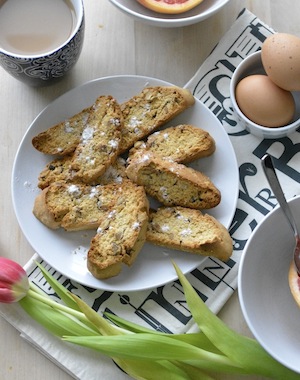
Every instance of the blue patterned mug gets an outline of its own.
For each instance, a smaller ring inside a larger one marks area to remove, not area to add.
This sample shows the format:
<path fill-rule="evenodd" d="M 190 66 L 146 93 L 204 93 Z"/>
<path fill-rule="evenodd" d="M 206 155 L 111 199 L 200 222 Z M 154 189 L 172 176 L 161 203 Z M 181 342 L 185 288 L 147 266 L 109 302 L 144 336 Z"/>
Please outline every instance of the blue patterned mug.
<path fill-rule="evenodd" d="M 0 38 L 0 64 L 7 72 L 17 79 L 29 85 L 37 87 L 54 83 L 71 70 L 79 58 L 82 48 L 84 37 L 85 22 L 84 15 L 84 9 L 82 0 L 56 0 L 51 2 L 52 12 L 58 12 L 53 14 L 56 24 L 54 28 L 53 18 L 50 17 L 50 8 L 47 15 L 45 0 L 30 0 L 32 4 L 31 12 L 33 17 L 37 18 L 34 6 L 39 7 L 43 14 L 40 20 L 34 20 L 46 24 L 41 27 L 36 28 L 33 24 L 25 28 L 19 27 L 19 31 L 11 25 L 11 17 L 15 17 L 19 12 L 19 17 L 26 21 L 30 20 L 30 13 L 27 13 L 27 19 L 26 18 L 26 7 L 22 11 L 19 7 L 20 5 L 25 6 L 25 2 L 18 3 L 18 12 L 13 11 L 14 3 L 19 0 L 0 0 L 0 18 L 2 17 L 0 28 L 1 37 Z M 72 19 L 69 26 L 68 34 L 56 36 L 49 44 L 50 37 L 46 33 L 47 27 L 57 32 L 60 27 L 65 28 L 65 24 L 61 18 L 63 12 L 59 12 L 59 8 L 54 10 L 55 2 L 65 12 L 71 11 L 69 15 Z M 5 22 L 9 30 L 6 36 L 2 31 L 1 28 L 5 29 Z M 16 20 L 16 25 L 20 25 L 20 19 Z M 59 41 L 57 45 L 55 47 L 55 41 Z M 31 50 L 26 50 L 29 45 Z M 14 43 L 9 45 L 10 40 Z M 37 40 L 39 44 L 34 45 Z M 13 16 L 9 17 L 12 11 Z M 6 45 L 6 39 L 9 43 Z M 6 21 L 10 18 L 10 22 Z"/>

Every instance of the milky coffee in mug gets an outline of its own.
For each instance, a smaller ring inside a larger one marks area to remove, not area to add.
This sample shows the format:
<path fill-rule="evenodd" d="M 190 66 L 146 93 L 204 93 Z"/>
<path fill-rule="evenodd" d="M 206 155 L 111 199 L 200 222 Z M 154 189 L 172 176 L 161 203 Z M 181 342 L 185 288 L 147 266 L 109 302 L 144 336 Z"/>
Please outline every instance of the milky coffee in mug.
<path fill-rule="evenodd" d="M 76 21 L 75 10 L 70 0 L 0 0 L 0 47 L 4 50 L 14 54 L 23 55 L 40 55 L 55 50 L 65 42 L 71 34 L 75 26 Z"/>
<path fill-rule="evenodd" d="M 74 67 L 81 53 L 84 39 L 85 23 L 83 0 L 0 0 L 0 66 L 15 78 L 29 85 L 37 87 L 55 83 Z"/>

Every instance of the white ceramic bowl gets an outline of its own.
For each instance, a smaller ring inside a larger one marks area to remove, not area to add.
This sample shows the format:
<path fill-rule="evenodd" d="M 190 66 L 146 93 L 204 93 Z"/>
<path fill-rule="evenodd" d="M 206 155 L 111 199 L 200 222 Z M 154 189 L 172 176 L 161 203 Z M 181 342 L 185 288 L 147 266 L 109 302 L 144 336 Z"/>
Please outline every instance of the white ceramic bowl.
<path fill-rule="evenodd" d="M 137 20 L 153 26 L 164 27 L 180 27 L 194 24 L 210 17 L 221 9 L 230 0 L 205 0 L 197 6 L 189 11 L 181 14 L 169 15 L 155 12 L 148 9 L 140 4 L 135 0 L 110 0 L 110 2 L 126 14 Z"/>
<path fill-rule="evenodd" d="M 255 229 L 247 243 L 241 259 L 238 277 L 238 287 L 240 303 L 244 317 L 250 329 L 257 340 L 271 356 L 290 369 L 300 373 L 300 309 L 292 297 L 288 283 L 288 272 L 294 246 L 294 234 L 280 208 L 274 208 Z M 299 229 L 300 229 L 300 195 L 289 201 L 290 206 Z"/>
<path fill-rule="evenodd" d="M 235 96 L 235 89 L 240 80 L 247 76 L 255 74 L 266 74 L 261 61 L 261 52 L 259 51 L 253 53 L 243 60 L 237 67 L 232 76 L 230 84 L 230 96 L 233 108 L 242 126 L 251 133 L 256 136 L 271 139 L 285 137 L 296 131 L 297 128 L 300 127 L 300 92 L 298 91 L 292 93 L 295 100 L 296 108 L 294 117 L 291 123 L 285 126 L 274 128 L 270 128 L 259 125 L 253 122 L 242 113 L 237 103 Z"/>

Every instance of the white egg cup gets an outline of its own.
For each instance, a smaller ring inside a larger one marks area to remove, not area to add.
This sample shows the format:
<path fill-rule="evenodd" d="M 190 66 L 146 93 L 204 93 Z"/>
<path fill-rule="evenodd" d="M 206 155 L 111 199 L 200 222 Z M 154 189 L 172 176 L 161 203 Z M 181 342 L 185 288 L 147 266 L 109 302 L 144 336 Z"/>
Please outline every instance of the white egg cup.
<path fill-rule="evenodd" d="M 263 67 L 261 59 L 261 50 L 251 54 L 240 63 L 234 72 L 230 84 L 230 96 L 233 108 L 238 118 L 240 124 L 248 131 L 252 134 L 258 137 L 270 139 L 275 139 L 285 137 L 296 131 L 298 127 L 300 127 L 300 91 L 292 92 L 295 102 L 296 110 L 292 122 L 284 126 L 275 128 L 266 127 L 255 123 L 245 116 L 240 109 L 237 103 L 235 95 L 235 90 L 238 83 L 247 76 L 257 74 L 267 75 Z"/>

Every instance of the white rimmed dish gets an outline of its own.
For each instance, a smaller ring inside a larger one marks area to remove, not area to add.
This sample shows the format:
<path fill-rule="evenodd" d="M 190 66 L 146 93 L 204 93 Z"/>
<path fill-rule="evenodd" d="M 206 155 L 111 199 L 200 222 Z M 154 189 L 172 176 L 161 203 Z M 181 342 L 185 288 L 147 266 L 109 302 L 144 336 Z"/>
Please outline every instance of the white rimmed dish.
<path fill-rule="evenodd" d="M 170 85 L 170 83 L 152 78 L 136 76 L 116 76 L 97 79 L 77 87 L 58 98 L 46 107 L 31 124 L 22 140 L 15 159 L 12 177 L 12 196 L 15 213 L 22 231 L 34 250 L 47 262 L 62 274 L 84 285 L 109 291 L 134 291 L 156 287 L 176 279 L 176 275 L 171 260 L 175 260 L 183 272 L 187 273 L 197 267 L 205 259 L 200 256 L 166 249 L 154 246 L 150 244 L 145 244 L 136 261 L 131 268 L 124 266 L 119 276 L 103 281 L 95 279 L 88 271 L 86 267 L 86 250 L 95 231 L 67 232 L 61 230 L 51 230 L 38 221 L 32 214 L 32 209 L 35 197 L 40 191 L 37 187 L 37 179 L 40 172 L 51 160 L 51 156 L 44 155 L 34 149 L 31 142 L 32 138 L 49 127 L 73 115 L 93 103 L 99 95 L 113 95 L 121 103 L 140 92 L 145 86 L 154 85 Z M 209 131 L 216 141 L 216 152 L 210 157 L 195 162 L 192 166 L 206 173 L 220 190 L 222 194 L 221 204 L 209 212 L 228 228 L 234 216 L 238 194 L 239 175 L 235 154 L 227 134 L 217 118 L 200 101 L 196 100 L 195 105 L 174 119 L 169 125 L 174 125 L 186 123 L 197 125 Z"/>
<path fill-rule="evenodd" d="M 277 207 L 267 215 L 255 229 L 248 241 L 243 252 L 239 268 L 238 281 L 239 298 L 243 314 L 250 329 L 257 340 L 269 354 L 288 368 L 300 373 L 300 331 L 299 327 L 300 311 L 290 292 L 288 281 L 288 273 L 295 242 L 293 233 L 281 209 Z M 288 201 L 299 229 L 300 227 L 300 195 Z"/>
<path fill-rule="evenodd" d="M 205 0 L 197 6 L 189 11 L 179 14 L 171 15 L 155 12 L 143 6 L 135 0 L 110 0 L 110 2 L 123 12 L 136 20 L 153 26 L 162 27 L 180 27 L 194 24 L 202 21 L 210 17 L 219 11 L 229 0 Z"/>
<path fill-rule="evenodd" d="M 252 134 L 258 137 L 270 139 L 273 139 L 285 137 L 295 132 L 300 126 L 300 92 L 298 91 L 292 92 L 295 102 L 296 110 L 292 122 L 287 125 L 281 127 L 273 128 L 266 127 L 255 123 L 244 115 L 238 105 L 235 95 L 235 90 L 238 83 L 247 76 L 256 74 L 267 75 L 263 67 L 261 59 L 261 52 L 260 50 L 251 54 L 242 61 L 237 67 L 232 76 L 230 84 L 230 97 L 235 112 L 241 125 Z"/>

